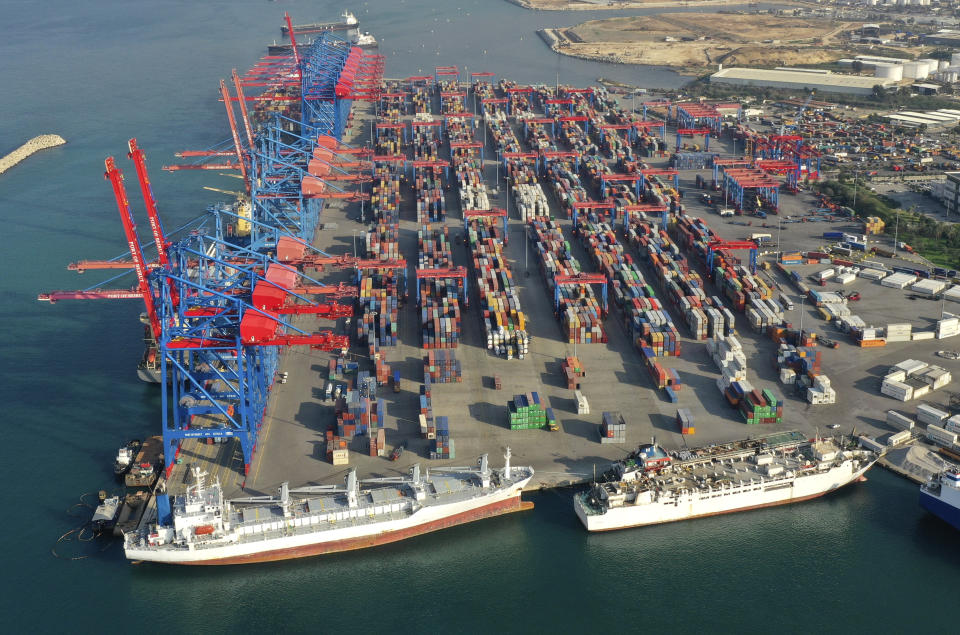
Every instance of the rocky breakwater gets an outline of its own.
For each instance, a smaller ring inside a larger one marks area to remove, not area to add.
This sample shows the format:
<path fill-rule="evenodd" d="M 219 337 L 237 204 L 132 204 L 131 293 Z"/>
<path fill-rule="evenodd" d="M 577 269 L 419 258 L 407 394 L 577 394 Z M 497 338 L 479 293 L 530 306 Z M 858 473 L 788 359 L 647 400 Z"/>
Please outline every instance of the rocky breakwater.
<path fill-rule="evenodd" d="M 31 155 L 39 151 L 65 144 L 67 141 L 58 135 L 51 134 L 37 136 L 29 140 L 19 147 L 0 159 L 0 174 L 2 174 Z"/>

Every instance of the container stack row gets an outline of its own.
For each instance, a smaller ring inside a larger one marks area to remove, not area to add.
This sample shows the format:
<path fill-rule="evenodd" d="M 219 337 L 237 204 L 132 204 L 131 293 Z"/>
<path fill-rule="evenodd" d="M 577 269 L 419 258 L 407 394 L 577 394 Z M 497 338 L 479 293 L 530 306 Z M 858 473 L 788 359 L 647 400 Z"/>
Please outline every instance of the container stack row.
<path fill-rule="evenodd" d="M 487 210 L 491 207 L 486 186 L 484 185 L 483 168 L 478 150 L 473 148 L 459 148 L 451 148 L 451 158 L 457 182 L 462 209 L 469 210 Z M 468 120 L 459 118 L 447 120 L 447 135 L 451 143 L 475 143 L 474 132 Z"/>
<path fill-rule="evenodd" d="M 711 269 L 709 274 L 736 311 L 745 312 L 750 300 L 772 298 L 772 292 L 769 286 L 758 276 L 753 275 L 747 267 L 743 265 L 729 252 L 721 250 L 715 252 Z M 703 220 L 680 214 L 673 226 L 678 243 L 705 266 L 708 258 L 708 245 L 712 240 L 720 240 Z"/>
<path fill-rule="evenodd" d="M 442 349 L 457 348 L 461 338 L 461 308 L 460 303 L 463 281 L 455 278 L 420 278 L 417 283 L 420 287 L 420 315 L 422 347 L 426 349 Z M 454 266 L 448 226 L 432 228 L 426 225 L 418 231 L 419 256 L 418 269 L 446 269 Z"/>
<path fill-rule="evenodd" d="M 443 460 L 452 459 L 456 458 L 454 441 L 450 435 L 449 421 L 447 416 L 438 416 L 436 419 L 436 431 L 430 451 L 429 458 L 435 460 Z"/>
<path fill-rule="evenodd" d="M 603 314 L 601 305 L 589 285 L 576 283 L 559 285 L 559 306 L 557 310 L 562 327 L 565 341 L 569 343 L 602 343 L 608 341 L 602 323 Z M 549 218 L 534 218 L 528 225 L 534 249 L 538 255 L 541 271 L 547 284 L 548 291 L 552 294 L 557 293 L 556 276 L 578 275 L 581 271 L 580 265 L 572 255 L 559 225 Z"/>
<path fill-rule="evenodd" d="M 627 228 L 627 238 L 637 251 L 642 262 L 652 269 L 668 303 L 681 314 L 694 339 L 703 340 L 709 337 L 726 337 L 732 334 L 735 327 L 735 318 L 719 297 L 708 295 L 701 276 L 689 267 L 688 260 L 665 232 L 656 225 L 644 220 L 632 219 Z"/>
<path fill-rule="evenodd" d="M 336 420 L 336 435 L 348 440 L 361 435 L 373 435 L 377 429 L 385 427 L 386 406 L 384 399 L 372 399 L 368 397 L 362 397 L 359 391 L 353 390 L 348 390 L 335 401 L 334 409 Z"/>
<path fill-rule="evenodd" d="M 365 243 L 367 258 L 379 260 L 397 259 L 401 258 L 399 243 L 399 224 L 382 222 L 377 224 L 371 229 L 364 233 L 363 239 Z"/>
<path fill-rule="evenodd" d="M 465 100 L 466 94 L 462 91 L 458 80 L 445 80 L 439 81 L 438 88 L 441 94 L 441 106 L 443 114 L 456 114 L 464 112 L 465 108 Z"/>
<path fill-rule="evenodd" d="M 779 326 L 784 323 L 784 309 L 777 301 L 772 298 L 763 299 L 750 296 L 749 304 L 746 308 L 745 312 L 748 322 L 753 330 L 761 333 L 766 333 L 770 328 Z"/>
<path fill-rule="evenodd" d="M 593 213 L 588 213 L 578 222 L 577 233 L 581 238 L 584 247 L 593 260 L 595 267 L 607 277 L 615 303 L 620 307 L 625 327 L 638 349 L 645 346 L 652 348 L 657 356 L 679 356 L 681 351 L 680 335 L 669 314 L 662 306 L 637 265 L 619 242 L 611 225 L 594 221 Z"/>
<path fill-rule="evenodd" d="M 471 279 L 478 287 L 479 307 L 486 337 L 487 348 L 502 357 L 523 359 L 528 352 L 529 339 L 526 330 L 526 318 L 521 308 L 518 294 L 513 284 L 512 273 L 503 252 L 503 231 L 489 219 L 478 218 L 470 221 L 468 227 L 468 239 L 471 251 Z"/>
<path fill-rule="evenodd" d="M 572 216 L 573 208 L 573 203 L 591 200 L 582 184 L 576 169 L 575 162 L 569 158 L 551 158 L 546 160 L 545 174 L 562 209 L 568 218 Z"/>
<path fill-rule="evenodd" d="M 462 367 L 460 362 L 456 357 L 453 351 L 440 350 L 436 351 L 431 351 L 424 358 L 424 370 L 425 382 L 436 383 L 460 383 L 462 380 Z"/>
<path fill-rule="evenodd" d="M 626 443 L 626 424 L 622 414 L 618 411 L 612 412 L 603 412 L 600 427 L 600 440 L 601 444 L 618 444 L 622 445 Z"/>
<path fill-rule="evenodd" d="M 417 222 L 423 224 L 434 222 L 443 222 L 446 217 L 445 186 L 442 167 L 422 167 L 415 169 L 414 188 L 416 195 Z M 440 140 L 437 126 L 414 126 L 414 159 L 420 161 L 437 161 Z"/>
<path fill-rule="evenodd" d="M 399 289 L 397 271 L 385 270 L 367 270 L 360 281 L 360 304 L 362 312 L 357 328 L 357 337 L 361 343 L 370 345 L 397 346 L 399 310 Z"/>
<path fill-rule="evenodd" d="M 436 436 L 436 424 L 432 406 L 432 382 L 426 381 L 420 388 L 419 401 L 419 411 L 418 416 L 421 435 L 424 439 L 433 440 Z"/>
<path fill-rule="evenodd" d="M 747 366 L 746 358 L 739 341 L 734 335 L 724 338 L 712 338 L 707 341 L 707 351 L 713 361 L 720 371 L 720 376 L 716 381 L 718 389 L 725 393 L 733 382 L 746 380 Z"/>
<path fill-rule="evenodd" d="M 511 430 L 542 429 L 547 425 L 546 411 L 537 392 L 514 395 L 513 400 L 508 401 L 508 423 Z"/>
<path fill-rule="evenodd" d="M 390 167 L 382 164 L 376 166 L 371 196 L 371 206 L 375 221 L 390 224 L 399 223 L 400 197 L 400 174 Z"/>
<path fill-rule="evenodd" d="M 378 128 L 376 132 L 376 138 L 374 147 L 377 155 L 398 155 L 403 152 L 402 131 L 395 128 Z M 380 119 L 380 123 L 400 123 L 386 120 Z"/>
<path fill-rule="evenodd" d="M 678 393 L 682 387 L 677 371 L 672 368 L 668 368 L 664 366 L 657 360 L 661 359 L 656 354 L 652 348 L 644 346 L 640 348 L 640 353 L 649 376 L 655 388 L 663 390 L 668 399 L 672 403 L 676 403 L 679 397 Z"/>
<path fill-rule="evenodd" d="M 925 396 L 934 390 L 944 387 L 952 381 L 952 373 L 946 369 L 917 360 L 910 359 L 893 366 L 885 376 L 881 385 L 881 393 L 902 401 L 907 401 Z"/>
<path fill-rule="evenodd" d="M 432 112 L 433 90 L 433 85 L 427 83 L 427 80 L 417 80 L 411 84 L 410 88 L 411 96 L 410 102 L 412 105 L 413 114 L 428 114 Z"/>

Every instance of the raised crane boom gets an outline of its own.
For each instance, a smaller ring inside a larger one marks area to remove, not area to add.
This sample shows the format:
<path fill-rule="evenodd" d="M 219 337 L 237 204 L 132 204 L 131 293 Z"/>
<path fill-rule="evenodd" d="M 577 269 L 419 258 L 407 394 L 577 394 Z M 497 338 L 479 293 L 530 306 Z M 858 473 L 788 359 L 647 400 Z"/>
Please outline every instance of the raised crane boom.
<path fill-rule="evenodd" d="M 147 315 L 152 333 L 155 339 L 159 340 L 161 333 L 161 325 L 149 284 L 148 271 L 144 260 L 141 246 L 136 232 L 136 228 L 123 182 L 122 172 L 117 168 L 113 157 L 108 157 L 105 161 L 106 172 L 105 177 L 111 183 L 136 273 L 139 289 L 143 297 Z"/>
<path fill-rule="evenodd" d="M 156 200 L 153 193 L 146 166 L 144 151 L 138 147 L 135 137 L 128 141 L 129 152 L 128 156 L 134 163 L 145 204 L 152 234 L 158 253 L 158 261 L 160 268 L 169 269 L 170 265 L 167 250 L 169 244 L 166 240 L 160 219 Z M 168 280 L 168 284 L 171 300 L 174 305 L 178 304 L 177 292 L 173 280 Z"/>

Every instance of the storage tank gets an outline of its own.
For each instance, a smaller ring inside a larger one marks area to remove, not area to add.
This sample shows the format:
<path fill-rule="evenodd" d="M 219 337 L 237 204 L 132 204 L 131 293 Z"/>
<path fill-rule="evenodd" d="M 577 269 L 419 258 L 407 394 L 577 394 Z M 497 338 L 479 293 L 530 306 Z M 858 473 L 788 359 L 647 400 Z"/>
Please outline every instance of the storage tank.
<path fill-rule="evenodd" d="M 878 78 L 889 79 L 895 81 L 899 81 L 903 79 L 904 68 L 902 64 L 881 63 L 877 63 L 875 67 L 875 77 Z"/>
<path fill-rule="evenodd" d="M 949 61 L 945 60 L 939 60 L 938 65 L 938 71 L 942 71 L 946 70 L 949 66 L 950 65 Z"/>
<path fill-rule="evenodd" d="M 938 69 L 939 60 L 928 58 L 924 58 L 917 61 L 926 64 L 926 73 L 925 77 L 932 73 L 937 71 Z"/>
<path fill-rule="evenodd" d="M 953 66 L 960 66 L 960 53 L 951 53 L 951 57 L 950 64 Z"/>
<path fill-rule="evenodd" d="M 926 76 L 925 74 L 921 75 L 921 71 L 925 71 L 927 65 L 914 61 L 907 61 L 902 66 L 902 77 L 906 79 L 918 79 Z"/>

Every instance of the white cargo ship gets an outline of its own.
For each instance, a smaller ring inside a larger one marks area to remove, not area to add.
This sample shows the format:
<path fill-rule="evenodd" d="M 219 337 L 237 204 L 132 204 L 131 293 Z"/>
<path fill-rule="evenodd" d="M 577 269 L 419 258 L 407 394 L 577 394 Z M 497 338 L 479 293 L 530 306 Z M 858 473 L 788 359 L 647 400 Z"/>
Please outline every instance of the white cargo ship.
<path fill-rule="evenodd" d="M 602 531 L 650 525 L 802 501 L 820 496 L 858 479 L 880 458 L 875 453 L 860 448 L 853 438 L 840 438 L 807 440 L 797 432 L 786 432 L 754 439 L 713 446 L 670 455 L 654 443 L 642 446 L 629 457 L 614 464 L 608 482 L 595 483 L 588 491 L 574 495 L 574 507 L 578 516 L 589 531 Z"/>
<path fill-rule="evenodd" d="M 428 470 L 422 475 L 419 465 L 412 467 L 410 476 L 359 481 L 353 469 L 346 479 L 346 487 L 314 486 L 290 490 L 285 482 L 279 489 L 279 496 L 224 500 L 219 482 L 206 486 L 204 474 L 195 469 L 195 484 L 170 503 L 168 497 L 157 497 L 158 521 L 141 530 L 124 535 L 125 556 L 134 561 L 149 561 L 174 564 L 217 565 L 273 561 L 371 547 L 485 518 L 532 508 L 534 504 L 520 500 L 522 490 L 534 475 L 531 467 L 511 467 L 509 447 L 502 470 L 489 469 L 486 454 L 478 460 L 478 468 L 449 468 Z"/>

